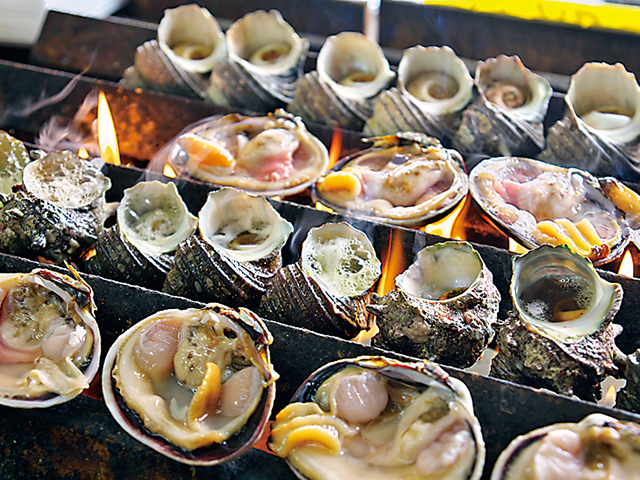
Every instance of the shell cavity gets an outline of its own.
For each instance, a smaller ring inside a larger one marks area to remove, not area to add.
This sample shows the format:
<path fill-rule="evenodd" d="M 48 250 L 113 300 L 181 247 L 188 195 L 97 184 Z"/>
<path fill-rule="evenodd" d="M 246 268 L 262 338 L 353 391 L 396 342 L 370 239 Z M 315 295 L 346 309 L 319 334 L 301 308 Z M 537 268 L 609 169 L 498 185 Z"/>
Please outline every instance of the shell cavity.
<path fill-rule="evenodd" d="M 206 8 L 193 4 L 165 10 L 164 15 L 158 27 L 158 43 L 163 51 L 172 62 L 187 72 L 205 73 L 211 70 L 227 53 L 225 37 L 217 21 Z"/>

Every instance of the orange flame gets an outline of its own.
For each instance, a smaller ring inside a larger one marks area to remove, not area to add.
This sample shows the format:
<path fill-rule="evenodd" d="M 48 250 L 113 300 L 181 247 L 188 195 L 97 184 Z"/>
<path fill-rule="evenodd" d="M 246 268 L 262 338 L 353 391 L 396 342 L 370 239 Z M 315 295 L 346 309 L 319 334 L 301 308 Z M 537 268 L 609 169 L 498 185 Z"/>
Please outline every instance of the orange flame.
<path fill-rule="evenodd" d="M 342 132 L 339 128 L 335 128 L 333 133 L 331 145 L 329 155 L 329 164 L 327 170 L 331 169 L 336 163 L 340 159 L 342 140 Z"/>
<path fill-rule="evenodd" d="M 83 147 L 82 147 L 78 150 L 77 154 L 80 158 L 85 159 L 85 160 L 89 158 L 89 154 L 87 150 Z"/>
<path fill-rule="evenodd" d="M 382 262 L 382 271 L 377 290 L 378 295 L 384 295 L 393 290 L 395 283 L 395 277 L 404 271 L 408 266 L 404 257 L 402 238 L 402 230 L 391 229 L 390 232 L 389 246 L 386 257 Z"/>
<path fill-rule="evenodd" d="M 110 111 L 105 93 L 100 91 L 99 96 L 97 119 L 98 127 L 98 141 L 102 158 L 108 163 L 119 165 L 121 164 L 114 121 Z"/>
<path fill-rule="evenodd" d="M 459 240 L 466 240 L 458 235 L 452 236 L 453 227 L 457 219 L 465 205 L 470 199 L 467 197 L 461 201 L 453 211 L 440 220 L 424 226 L 420 230 L 428 234 L 437 235 L 446 238 L 451 238 Z"/>
<path fill-rule="evenodd" d="M 524 254 L 528 252 L 528 249 L 527 249 L 521 245 L 516 241 L 513 238 L 509 237 L 509 241 L 508 250 L 511 252 L 519 254 Z"/>
<path fill-rule="evenodd" d="M 632 256 L 631 251 L 627 249 L 620 264 L 618 272 L 621 276 L 622 275 L 629 277 L 634 277 L 634 265 Z"/>
<path fill-rule="evenodd" d="M 174 169 L 168 164 L 166 164 L 163 169 L 163 175 L 170 178 L 175 178 L 178 176 L 177 175 Z"/>

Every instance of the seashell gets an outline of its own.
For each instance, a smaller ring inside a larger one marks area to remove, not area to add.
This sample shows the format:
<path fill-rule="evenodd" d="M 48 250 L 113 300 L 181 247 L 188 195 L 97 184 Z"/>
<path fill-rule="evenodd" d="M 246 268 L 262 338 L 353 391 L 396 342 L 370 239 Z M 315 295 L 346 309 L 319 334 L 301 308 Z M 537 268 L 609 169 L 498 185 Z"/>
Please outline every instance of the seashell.
<path fill-rule="evenodd" d="M 380 46 L 359 32 L 343 32 L 327 38 L 318 55 L 316 73 L 311 72 L 297 82 L 294 100 L 287 106 L 287 110 L 299 115 L 308 121 L 338 126 L 360 130 L 372 112 L 372 98 L 385 88 L 395 75 L 391 70 Z"/>
<path fill-rule="evenodd" d="M 539 154 L 540 159 L 563 166 L 571 166 L 585 169 L 596 175 L 611 175 L 627 180 L 637 182 L 640 178 L 640 88 L 633 73 L 628 72 L 622 64 L 609 65 L 604 63 L 586 63 L 572 76 L 565 100 L 567 111 L 565 117 L 552 126 L 547 134 L 547 148 Z"/>
<path fill-rule="evenodd" d="M 418 45 L 404 51 L 398 69 L 398 88 L 385 91 L 376 98 L 373 114 L 364 127 L 364 133 L 368 135 L 384 135 L 393 134 L 399 131 L 419 131 L 438 138 L 452 138 L 459 126 L 461 112 L 473 97 L 473 81 L 466 66 L 450 47 L 425 47 Z M 418 128 L 405 128 L 414 125 Z"/>
<path fill-rule="evenodd" d="M 44 269 L 36 269 L 28 273 L 0 274 L 0 301 L 2 308 L 0 324 L 3 334 L 0 344 L 2 361 L 2 377 L 0 383 L 0 405 L 21 408 L 45 408 L 71 400 L 89 386 L 99 367 L 101 346 L 99 329 L 94 316 L 95 306 L 91 287 L 76 275 L 77 279 Z"/>
<path fill-rule="evenodd" d="M 233 306 L 257 303 L 265 292 L 276 271 L 282 264 L 281 251 L 294 227 L 281 217 L 271 204 L 262 197 L 250 195 L 235 189 L 224 188 L 209 194 L 207 201 L 199 213 L 199 236 L 195 235 L 179 246 L 175 259 L 175 266 L 168 274 L 164 288 L 166 292 L 204 301 L 222 301 Z"/>
<path fill-rule="evenodd" d="M 226 55 L 227 48 L 224 36 L 217 21 L 206 8 L 193 4 L 165 10 L 164 15 L 158 27 L 158 44 L 162 50 L 173 64 L 187 72 L 207 73 Z"/>
<path fill-rule="evenodd" d="M 345 223 L 326 223 L 320 227 L 311 229 L 302 245 L 300 260 L 277 271 L 269 288 L 261 300 L 258 312 L 265 317 L 318 332 L 352 339 L 362 330 L 371 328 L 371 319 L 365 307 L 369 299 L 369 292 L 380 275 L 381 265 L 372 244 L 365 234 Z"/>
<path fill-rule="evenodd" d="M 511 157 L 500 157 L 482 161 L 470 173 L 470 192 L 482 209 L 499 225 L 526 247 L 531 248 L 544 244 L 566 244 L 573 251 L 589 258 L 597 265 L 607 263 L 622 253 L 629 241 L 629 227 L 624 213 L 605 195 L 596 178 L 581 170 L 564 168 L 531 159 Z"/>
<path fill-rule="evenodd" d="M 23 169 L 31 159 L 23 143 L 0 129 L 0 194 L 7 194 L 11 192 L 13 186 L 22 183 Z"/>
<path fill-rule="evenodd" d="M 444 149 L 436 139 L 415 132 L 399 132 L 395 135 L 365 139 L 374 143 L 371 148 L 353 154 L 340 161 L 332 170 L 321 177 L 312 190 L 313 199 L 340 213 L 362 217 L 371 220 L 406 226 L 420 225 L 454 208 L 468 193 L 468 179 L 462 167 L 463 163 L 462 157 L 456 151 Z"/>
<path fill-rule="evenodd" d="M 137 47 L 133 65 L 125 70 L 121 83 L 128 88 L 142 88 L 197 98 L 206 98 L 206 90 L 209 84 L 202 74 L 185 70 L 179 65 L 173 63 L 160 47 L 156 40 L 150 40 Z"/>
<path fill-rule="evenodd" d="M 293 396 L 290 404 L 277 414 L 268 445 L 275 454 L 284 458 L 297 476 L 302 479 L 398 478 L 465 480 L 477 480 L 481 478 L 485 457 L 485 449 L 479 422 L 475 416 L 469 390 L 461 381 L 451 378 L 437 365 L 429 363 L 406 363 L 381 357 L 360 357 L 353 359 L 345 359 L 325 365 L 312 374 Z"/>
<path fill-rule="evenodd" d="M 371 303 L 367 308 L 376 318 L 376 323 L 381 331 L 371 340 L 374 346 L 437 362 L 462 368 L 470 366 L 478 360 L 495 335 L 492 326 L 496 321 L 500 302 L 500 293 L 492 282 L 493 277 L 478 253 L 467 242 L 443 242 L 423 249 L 418 253 L 416 261 L 402 274 L 395 278 L 395 290 L 384 296 L 372 294 Z"/>
<path fill-rule="evenodd" d="M 462 122 L 453 140 L 454 147 L 464 153 L 483 153 L 491 156 L 532 155 L 544 148 L 543 121 L 552 92 L 551 86 L 547 80 L 527 69 L 517 56 L 509 57 L 501 55 L 478 63 L 475 76 L 475 83 L 479 93 L 479 98 L 463 112 Z"/>
<path fill-rule="evenodd" d="M 600 384 L 607 374 L 617 374 L 617 362 L 620 354 L 614 340 L 623 328 L 611 322 L 621 305 L 623 292 L 620 285 L 608 282 L 599 277 L 589 260 L 573 253 L 566 247 L 542 246 L 522 256 L 513 258 L 513 273 L 510 290 L 514 308 L 509 314 L 509 318 L 494 325 L 499 353 L 492 361 L 490 374 L 495 377 L 538 388 L 544 388 L 567 395 L 575 395 L 586 400 L 595 401 L 600 391 Z"/>
<path fill-rule="evenodd" d="M 304 64 L 309 48 L 309 41 L 300 37 L 276 10 L 267 11 L 259 10 L 247 14 L 231 25 L 227 31 L 228 59 L 218 64 L 212 73 L 208 93 L 213 102 L 220 105 L 244 108 L 250 106 L 252 110 L 266 112 L 285 105 L 293 99 L 296 80 L 302 76 Z"/>
<path fill-rule="evenodd" d="M 118 338 L 106 355 L 102 378 L 103 393 L 107 407 L 120 426 L 136 440 L 164 455 L 182 463 L 193 465 L 216 465 L 241 454 L 258 440 L 266 427 L 275 396 L 275 381 L 278 376 L 271 366 L 268 347 L 273 340 L 262 320 L 247 309 L 234 310 L 219 304 L 211 304 L 202 309 L 168 310 L 159 312 L 135 324 Z M 156 359 L 158 351 L 163 353 L 161 362 Z"/>
<path fill-rule="evenodd" d="M 513 480 L 525 478 L 536 480 L 555 478 L 565 478 L 569 479 L 588 478 L 594 475 L 604 478 L 632 478 L 637 475 L 637 469 L 640 462 L 638 451 L 640 443 L 640 426 L 633 422 L 624 422 L 603 414 L 596 413 L 588 416 L 578 423 L 559 423 L 536 429 L 512 440 L 498 458 L 491 474 L 491 480 Z"/>
<path fill-rule="evenodd" d="M 302 191 L 314 182 L 327 167 L 329 161 L 327 149 L 318 138 L 309 133 L 299 117 L 295 117 L 281 110 L 261 117 L 251 117 L 234 114 L 208 118 L 187 129 L 170 147 L 168 161 L 177 172 L 186 171 L 191 176 L 216 185 L 233 187 L 250 192 L 271 196 L 290 195 Z"/>
<path fill-rule="evenodd" d="M 167 273 L 173 266 L 173 253 L 179 244 L 192 234 L 196 227 L 197 221 L 196 217 L 190 214 L 178 192 L 174 183 L 164 184 L 158 181 L 139 183 L 124 191 L 124 196 L 117 209 L 117 224 L 99 235 L 94 255 L 87 260 L 87 267 L 92 272 L 112 279 L 153 288 L 161 287 Z"/>
<path fill-rule="evenodd" d="M 622 409 L 636 413 L 640 413 L 640 349 L 625 358 L 624 367 L 626 385 L 616 394 L 616 408 Z"/>

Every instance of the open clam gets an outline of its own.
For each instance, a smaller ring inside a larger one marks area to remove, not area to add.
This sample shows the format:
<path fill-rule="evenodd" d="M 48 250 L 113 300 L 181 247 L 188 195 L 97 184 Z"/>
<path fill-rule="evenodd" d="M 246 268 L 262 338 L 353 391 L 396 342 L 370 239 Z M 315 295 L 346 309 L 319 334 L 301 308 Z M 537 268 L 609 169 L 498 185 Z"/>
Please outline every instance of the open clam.
<path fill-rule="evenodd" d="M 281 216 L 265 198 L 248 194 L 232 188 L 224 188 L 209 194 L 205 204 L 199 213 L 199 236 L 195 235 L 180 245 L 176 254 L 174 267 L 167 276 L 164 287 L 166 292 L 205 301 L 222 301 L 233 306 L 250 304 L 259 300 L 266 290 L 277 269 L 282 265 L 281 251 L 294 227 Z"/>
<path fill-rule="evenodd" d="M 479 93 L 478 99 L 463 112 L 463 119 L 454 139 L 454 147 L 464 153 L 482 153 L 493 156 L 504 155 L 532 155 L 538 153 L 544 147 L 543 122 L 552 92 L 551 86 L 547 80 L 527 69 L 517 56 L 509 57 L 502 55 L 478 63 L 475 76 L 475 83 Z"/>
<path fill-rule="evenodd" d="M 338 212 L 397 225 L 419 225 L 454 208 L 468 192 L 468 179 L 462 167 L 462 158 L 456 151 L 444 149 L 436 139 L 412 132 L 399 132 L 395 135 L 365 139 L 374 143 L 372 147 L 352 155 L 340 162 L 338 166 L 318 180 L 312 192 L 314 199 Z"/>
<path fill-rule="evenodd" d="M 425 47 L 418 45 L 404 51 L 398 69 L 398 89 L 393 88 L 382 93 L 376 99 L 372 116 L 366 123 L 363 130 L 366 135 L 387 135 L 402 131 L 419 131 L 440 139 L 453 137 L 460 124 L 460 113 L 473 97 L 473 81 L 466 66 L 450 47 Z"/>
<path fill-rule="evenodd" d="M 444 242 L 424 248 L 418 253 L 416 261 L 402 274 L 396 277 L 394 290 L 383 297 L 372 293 L 371 304 L 366 308 L 376 316 L 376 323 L 380 331 L 372 340 L 372 345 L 437 362 L 462 368 L 470 366 L 478 360 L 494 336 L 492 325 L 496 323 L 500 300 L 500 294 L 492 281 L 493 277 L 476 250 L 465 242 Z"/>
<path fill-rule="evenodd" d="M 313 373 L 297 391 L 290 404 L 278 413 L 272 426 L 269 447 L 277 455 L 284 457 L 297 476 L 304 479 L 349 479 L 353 478 L 384 479 L 394 478 L 446 480 L 477 480 L 481 477 L 485 456 L 485 449 L 479 423 L 473 412 L 473 404 L 468 390 L 462 382 L 451 378 L 434 363 L 404 363 L 381 357 L 360 357 L 330 363 Z"/>
<path fill-rule="evenodd" d="M 303 73 L 303 67 L 309 47 L 309 41 L 300 37 L 276 10 L 267 11 L 259 10 L 247 14 L 231 25 L 227 31 L 228 58 L 215 67 L 211 76 L 211 84 L 206 92 L 215 104 L 245 108 L 249 106 L 252 110 L 266 112 L 286 105 L 293 99 L 296 81 Z"/>
<path fill-rule="evenodd" d="M 177 172 L 183 171 L 196 178 L 220 186 L 228 186 L 263 195 L 288 195 L 300 192 L 313 183 L 327 167 L 329 159 L 327 150 L 320 140 L 308 132 L 301 120 L 280 110 L 266 116 L 254 117 L 232 114 L 203 120 L 176 139 L 168 160 Z"/>
<path fill-rule="evenodd" d="M 490 480 L 537 480 L 603 478 L 621 480 L 635 478 L 640 468 L 640 426 L 632 422 L 626 422 L 601 414 L 591 414 L 578 423 L 558 423 L 531 431 L 514 439 L 500 455 L 493 469 Z"/>
<path fill-rule="evenodd" d="M 470 192 L 482 209 L 500 226 L 524 245 L 530 248 L 544 244 L 558 245 L 565 244 L 573 251 L 589 258 L 597 265 L 607 263 L 622 253 L 629 240 L 629 226 L 624 214 L 602 190 L 597 179 L 585 171 L 564 168 L 531 159 L 511 157 L 500 157 L 482 161 L 470 172 Z"/>
<path fill-rule="evenodd" d="M 617 375 L 621 355 L 615 344 L 615 338 L 623 329 L 612 322 L 622 302 L 623 291 L 619 284 L 607 282 L 599 276 L 588 259 L 572 253 L 567 247 L 542 246 L 522 256 L 513 258 L 513 274 L 510 290 L 514 308 L 507 319 L 494 324 L 498 353 L 492 360 L 491 375 L 496 377 L 593 401 L 597 400 L 602 380 L 609 374 Z"/>
<path fill-rule="evenodd" d="M 65 402 L 75 397 L 87 388 L 98 370 L 100 359 L 100 333 L 94 315 L 95 307 L 92 290 L 84 281 L 43 269 L 37 269 L 27 274 L 0 274 L 0 301 L 1 305 L 0 322 L 1 340 L 0 383 L 0 405 L 23 408 L 42 408 Z"/>
<path fill-rule="evenodd" d="M 609 65 L 604 63 L 586 63 L 572 76 L 565 100 L 567 111 L 565 117 L 552 126 L 547 134 L 547 148 L 538 156 L 543 160 L 560 165 L 585 169 L 596 175 L 610 175 L 627 180 L 637 182 L 640 178 L 640 152 L 639 148 L 640 128 L 640 88 L 634 74 L 627 71 L 622 64 Z"/>
<path fill-rule="evenodd" d="M 191 465 L 214 465 L 233 458 L 249 448 L 258 440 L 267 423 L 275 396 L 275 382 L 277 375 L 270 363 L 268 347 L 273 340 L 261 319 L 246 309 L 234 310 L 218 304 L 212 304 L 202 309 L 166 310 L 155 314 L 135 324 L 118 338 L 106 356 L 102 378 L 103 391 L 107 407 L 123 429 L 138 441 L 172 459 Z"/>
<path fill-rule="evenodd" d="M 362 330 L 370 328 L 370 315 L 365 309 L 371 289 L 380 275 L 381 264 L 369 239 L 364 233 L 345 223 L 326 223 L 328 224 L 310 230 L 303 244 L 299 261 L 278 270 L 260 303 L 258 312 L 265 317 L 318 332 L 348 338 L 354 337 Z"/>
<path fill-rule="evenodd" d="M 327 38 L 318 55 L 316 71 L 308 73 L 297 82 L 294 100 L 286 107 L 289 111 L 300 116 L 305 120 L 357 130 L 361 130 L 364 123 L 372 114 L 372 98 L 385 88 L 395 76 L 380 46 L 359 32 L 343 32 Z"/>
<path fill-rule="evenodd" d="M 196 227 L 197 221 L 196 217 L 191 215 L 179 194 L 175 184 L 171 182 L 164 184 L 157 181 L 139 183 L 124 191 L 124 196 L 117 209 L 117 224 L 100 234 L 95 247 L 95 254 L 87 260 L 88 270 L 103 276 L 125 282 L 154 288 L 162 285 L 167 273 L 173 265 L 173 253 L 179 244 L 192 234 Z"/>
<path fill-rule="evenodd" d="M 26 149 L 23 143 L 5 132 L 0 130 L 0 193 L 6 194 L 10 193 L 13 186 L 22 183 L 22 176 L 24 168 L 30 160 L 29 154 Z"/>

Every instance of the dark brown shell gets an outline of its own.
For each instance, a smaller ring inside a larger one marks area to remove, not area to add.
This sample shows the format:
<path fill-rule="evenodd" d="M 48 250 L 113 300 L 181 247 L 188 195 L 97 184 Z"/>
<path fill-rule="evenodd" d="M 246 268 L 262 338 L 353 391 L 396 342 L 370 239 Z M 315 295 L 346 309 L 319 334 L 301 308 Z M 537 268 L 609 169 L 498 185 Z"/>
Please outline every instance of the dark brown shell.
<path fill-rule="evenodd" d="M 0 196 L 0 251 L 30 257 L 41 256 L 59 265 L 63 264 L 95 241 L 103 226 L 92 211 L 84 211 L 61 208 L 34 196 L 21 187 L 13 193 Z"/>
<path fill-rule="evenodd" d="M 344 338 L 354 338 L 360 331 L 371 328 L 372 319 L 365 307 L 369 301 L 369 294 L 367 293 L 352 297 L 336 297 L 303 271 L 299 261 L 281 269 L 277 272 L 268 291 L 262 299 L 258 308 L 258 314 L 266 318 L 278 321 L 317 332 Z"/>
<path fill-rule="evenodd" d="M 498 355 L 492 359 L 490 376 L 537 388 L 543 388 L 566 395 L 574 395 L 589 401 L 597 401 L 601 392 L 601 383 L 607 375 L 617 375 L 619 370 L 614 361 L 618 358 L 619 352 L 615 344 L 615 337 L 622 331 L 619 326 L 611 323 L 613 316 L 603 322 L 598 330 L 574 343 L 563 343 L 529 330 L 521 320 L 516 312 L 512 310 L 506 320 L 497 322 L 495 326 Z"/>
<path fill-rule="evenodd" d="M 281 256 L 279 250 L 262 259 L 250 262 L 241 262 L 230 258 L 221 253 L 197 235 L 193 235 L 179 245 L 175 255 L 175 265 L 167 275 L 163 288 L 164 292 L 205 302 L 214 301 L 226 304 L 232 307 L 245 306 L 251 306 L 258 302 L 268 287 L 273 277 L 274 273 L 281 264 Z"/>
<path fill-rule="evenodd" d="M 100 234 L 95 245 L 95 255 L 86 261 L 86 268 L 92 273 L 105 277 L 127 283 L 139 285 L 149 288 L 157 289 L 161 287 L 169 270 L 173 267 L 173 254 L 163 254 L 158 257 L 147 255 L 139 250 L 122 236 L 117 225 L 115 225 Z"/>
<path fill-rule="evenodd" d="M 299 116 L 306 122 L 314 122 L 329 125 L 339 126 L 343 128 L 360 131 L 366 120 L 372 115 L 372 102 L 368 100 L 361 101 L 354 101 L 338 97 L 331 87 L 320 79 L 316 70 L 301 77 L 296 83 L 295 95 L 292 102 L 287 107 L 287 111 Z"/>
<path fill-rule="evenodd" d="M 626 384 L 624 388 L 619 391 L 616 397 L 616 407 L 619 408 L 637 413 L 640 413 L 640 348 L 632 354 L 626 357 L 625 362 L 625 372 Z"/>

